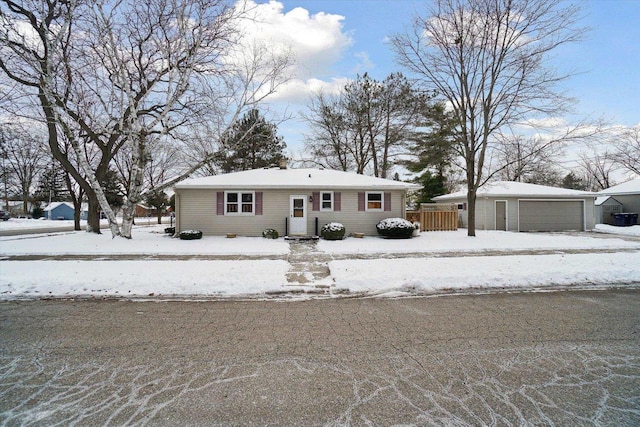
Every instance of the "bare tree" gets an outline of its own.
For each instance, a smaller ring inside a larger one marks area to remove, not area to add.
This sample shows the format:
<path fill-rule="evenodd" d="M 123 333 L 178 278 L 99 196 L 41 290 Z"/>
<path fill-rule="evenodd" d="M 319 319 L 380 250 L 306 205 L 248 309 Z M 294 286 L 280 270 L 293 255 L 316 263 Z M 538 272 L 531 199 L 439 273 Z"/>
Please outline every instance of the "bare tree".
<path fill-rule="evenodd" d="M 501 128 L 521 122 L 534 115 L 550 116 L 564 110 L 567 99 L 554 89 L 557 83 L 568 77 L 557 73 L 544 64 L 548 54 L 560 46 L 580 39 L 584 31 L 575 27 L 580 16 L 578 6 L 558 4 L 556 0 L 435 0 L 426 18 L 416 17 L 412 33 L 395 36 L 392 40 L 399 63 L 415 74 L 426 88 L 434 90 L 447 101 L 453 112 L 458 130 L 456 149 L 463 159 L 467 185 L 468 215 L 468 236 L 475 236 L 475 201 L 478 188 L 487 180 L 484 172 L 487 150 L 495 141 L 495 135 Z"/>
<path fill-rule="evenodd" d="M 332 97 L 319 93 L 312 98 L 310 105 L 310 113 L 304 115 L 313 132 L 307 140 L 307 149 L 318 163 L 328 165 L 333 168 L 344 170 L 352 169 L 361 174 L 368 168 L 374 176 L 386 178 L 416 126 L 428 97 L 415 91 L 408 80 L 401 73 L 392 73 L 382 81 L 377 81 L 371 78 L 366 73 L 346 85 L 340 94 Z"/>
<path fill-rule="evenodd" d="M 618 164 L 627 170 L 640 176 L 640 125 L 637 126 L 630 128 L 618 136 L 615 136 L 613 142 L 614 150 L 611 154 L 612 159 Z"/>
<path fill-rule="evenodd" d="M 16 192 L 20 194 L 23 202 L 23 212 L 28 214 L 28 205 L 32 190 L 45 157 L 45 153 L 43 145 L 46 138 L 42 137 L 36 132 L 27 132 L 17 127 L 3 126 L 0 130 L 0 156 L 2 156 L 5 173 L 9 172 L 13 178 L 12 183 L 15 187 Z M 7 193 L 7 189 L 5 186 L 5 193 Z M 5 194 L 5 198 L 9 195 Z"/>
<path fill-rule="evenodd" d="M 326 168 L 345 171 L 354 170 L 359 173 L 363 173 L 365 167 L 369 160 L 368 151 L 364 145 L 353 136 L 347 124 L 346 117 L 347 113 L 339 97 L 330 96 L 320 92 L 310 99 L 309 113 L 302 115 L 311 126 L 312 134 L 307 136 L 305 151 L 312 157 L 306 162 L 311 162 Z"/>
<path fill-rule="evenodd" d="M 495 149 L 497 160 L 500 166 L 497 175 L 504 180 L 513 181 L 535 183 L 534 178 L 543 175 L 545 172 L 554 168 L 554 158 L 560 154 L 561 148 L 558 144 L 547 144 L 547 142 L 538 136 L 525 137 L 521 135 L 516 135 L 505 137 Z"/>
<path fill-rule="evenodd" d="M 601 152 L 594 150 L 590 153 L 584 152 L 580 154 L 579 167 L 584 181 L 588 190 L 593 191 L 600 191 L 616 184 L 612 179 L 612 174 L 616 169 L 616 164 L 607 151 Z"/>
<path fill-rule="evenodd" d="M 135 204 L 143 198 L 145 169 L 152 157 L 151 144 L 158 138 L 174 139 L 184 133 L 181 129 L 202 119 L 206 101 L 211 102 L 210 109 L 219 111 L 220 122 L 233 122 L 240 112 L 225 110 L 230 98 L 244 97 L 238 104 L 256 103 L 273 92 L 281 68 L 264 70 L 254 67 L 242 75 L 242 86 L 236 83 L 238 61 L 228 58 L 237 37 L 234 25 L 243 11 L 241 7 L 229 7 L 225 0 L 180 0 L 170 2 L 159 0 L 74 3 L 52 1 L 43 7 L 3 0 L 13 14 L 13 21 L 5 21 L 1 48 L 11 55 L 0 66 L 11 79 L 36 91 L 48 125 L 52 152 L 84 187 L 90 200 L 96 200 L 108 217 L 112 235 L 130 238 Z M 113 159 L 125 146 L 130 154 L 127 194 L 121 227 L 108 203 L 100 183 Z M 162 184 L 166 187 L 205 164 L 210 154 L 205 151 L 202 157 L 190 164 L 181 174 Z M 58 132 L 63 133 L 69 142 L 79 167 L 75 169 L 68 152 L 60 152 Z M 212 96 L 204 100 L 200 97 L 203 87 L 210 89 Z M 29 26 L 29 32 L 22 31 L 18 21 Z M 267 67 L 270 63 L 263 59 L 260 64 Z M 31 32 L 36 36 L 32 41 L 28 36 Z"/>

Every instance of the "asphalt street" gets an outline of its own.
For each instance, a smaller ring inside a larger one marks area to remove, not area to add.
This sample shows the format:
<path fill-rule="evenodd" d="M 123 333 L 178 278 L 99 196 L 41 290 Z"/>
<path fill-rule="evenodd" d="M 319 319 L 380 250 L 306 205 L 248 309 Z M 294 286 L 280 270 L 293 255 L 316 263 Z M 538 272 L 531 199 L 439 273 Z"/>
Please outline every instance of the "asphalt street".
<path fill-rule="evenodd" d="M 477 295 L 397 299 L 341 299 L 301 301 L 206 301 L 202 302 L 78 301 L 16 301 L 0 303 L 0 424 L 5 425 L 415 425 L 640 425 L 640 290 L 611 290 Z"/>

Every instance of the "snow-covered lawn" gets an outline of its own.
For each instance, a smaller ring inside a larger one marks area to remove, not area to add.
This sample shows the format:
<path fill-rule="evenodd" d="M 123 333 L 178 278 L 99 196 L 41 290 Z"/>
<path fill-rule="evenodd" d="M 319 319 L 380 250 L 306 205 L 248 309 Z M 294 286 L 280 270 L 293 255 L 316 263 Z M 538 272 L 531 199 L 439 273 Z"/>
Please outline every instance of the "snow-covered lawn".
<path fill-rule="evenodd" d="M 285 275 L 289 264 L 282 260 L 255 260 L 251 261 L 56 261 L 1 262 L 2 276 L 0 280 L 0 298 L 34 297 L 101 296 L 121 297 L 136 296 L 167 296 L 174 295 L 185 296 L 189 295 L 220 296 L 263 294 L 272 291 L 280 291 L 286 284 Z"/>
<path fill-rule="evenodd" d="M 331 286 L 332 292 L 348 291 L 373 295 L 392 295 L 448 289 L 565 286 L 573 284 L 640 284 L 640 241 L 624 240 L 615 235 L 568 234 L 542 234 L 478 231 L 476 238 L 467 238 L 466 231 L 425 233 L 410 240 L 387 240 L 369 236 L 362 239 L 350 238 L 343 241 L 319 241 L 318 252 L 338 258 L 328 263 L 332 274 L 320 282 L 301 285 L 287 282 L 286 273 L 292 266 L 282 257 L 289 253 L 289 244 L 282 239 L 205 237 L 200 240 L 183 241 L 165 236 L 163 226 L 136 227 L 132 240 L 112 239 L 107 229 L 102 235 L 76 232 L 0 237 L 0 299 L 47 296 L 120 296 L 124 297 L 193 296 L 259 296 L 299 289 L 313 289 L 316 285 Z M 96 255 L 117 255 L 129 255 L 130 260 L 42 260 L 20 261 L 6 259 L 15 255 Z M 238 260 L 188 260 L 189 255 L 232 256 L 237 255 L 258 256 L 268 259 Z M 635 234 L 640 226 L 636 226 L 597 231 Z M 389 259 L 350 259 L 351 254 L 375 257 L 376 252 L 385 255 Z M 513 251 L 542 250 L 552 250 L 549 254 L 512 254 Z M 150 259 L 153 255 L 180 256 L 177 260 Z M 409 253 L 421 253 L 425 255 L 402 258 Z"/>
<path fill-rule="evenodd" d="M 239 237 L 231 239 L 221 236 L 206 236 L 199 240 L 182 240 L 174 238 L 164 233 L 165 226 L 135 227 L 130 240 L 119 238 L 113 239 L 109 230 L 103 230 L 101 235 L 83 232 L 71 232 L 53 233 L 44 237 L 42 234 L 0 237 L 0 254 L 7 255 L 62 255 L 66 254 L 81 255 L 106 255 L 121 254 L 134 255 L 138 254 L 153 255 L 263 255 L 280 255 L 289 253 L 289 245 L 282 239 L 274 240 L 270 239 Z"/>
<path fill-rule="evenodd" d="M 569 250 L 640 248 L 640 242 L 628 242 L 614 236 L 605 239 L 600 236 L 589 237 L 588 234 L 572 235 L 561 233 L 554 234 L 542 233 L 521 233 L 477 230 L 475 238 L 468 238 L 466 229 L 461 229 L 454 232 L 449 231 L 437 232 L 423 232 L 417 237 L 407 240 L 388 240 L 373 236 L 361 238 L 350 238 L 343 241 L 319 241 L 318 246 L 323 252 L 338 254 L 383 253 L 391 252 L 398 253 L 424 252 L 428 253 L 458 251 L 470 252 L 524 250 L 552 250 L 556 249 Z M 640 233 L 640 226 L 617 228 L 621 232 L 630 234 L 637 229 Z"/>
<path fill-rule="evenodd" d="M 640 252 L 604 254 L 566 254 L 462 257 L 448 258 L 387 259 L 332 261 L 329 265 L 336 284 L 336 290 L 347 289 L 351 292 L 360 292 L 372 295 L 430 292 L 441 290 L 516 288 L 530 289 L 538 287 L 562 287 L 574 284 L 587 285 L 636 284 L 640 283 Z"/>

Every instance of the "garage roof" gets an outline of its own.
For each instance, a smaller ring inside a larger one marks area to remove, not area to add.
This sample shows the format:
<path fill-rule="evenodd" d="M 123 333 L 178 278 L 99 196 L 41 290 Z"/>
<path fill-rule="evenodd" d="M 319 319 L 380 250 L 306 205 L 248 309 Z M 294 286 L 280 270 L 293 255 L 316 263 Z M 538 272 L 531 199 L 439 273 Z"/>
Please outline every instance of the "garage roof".
<path fill-rule="evenodd" d="M 590 192 L 567 189 L 540 185 L 518 182 L 508 181 L 498 181 L 485 184 L 477 191 L 477 197 L 530 197 L 539 198 L 543 197 L 552 198 L 574 198 L 595 197 L 596 195 Z M 439 201 L 462 199 L 467 198 L 467 189 L 442 196 L 435 197 L 434 200 Z"/>
<path fill-rule="evenodd" d="M 313 168 L 301 169 L 264 168 L 192 179 L 188 179 L 177 184 L 174 189 L 302 189 L 344 189 L 399 190 L 418 189 L 420 185 L 374 177 L 348 172 Z"/>
<path fill-rule="evenodd" d="M 626 182 L 601 191 L 596 194 L 600 195 L 627 195 L 640 194 L 640 178 L 632 180 Z"/>

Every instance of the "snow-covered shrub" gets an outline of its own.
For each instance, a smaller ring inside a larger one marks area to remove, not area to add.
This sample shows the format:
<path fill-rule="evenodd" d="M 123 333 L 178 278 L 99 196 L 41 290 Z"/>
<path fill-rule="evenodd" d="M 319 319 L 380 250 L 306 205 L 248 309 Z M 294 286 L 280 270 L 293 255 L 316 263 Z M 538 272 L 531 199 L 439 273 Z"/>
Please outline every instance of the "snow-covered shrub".
<path fill-rule="evenodd" d="M 171 234 L 171 235 L 175 234 L 175 227 L 168 227 L 164 229 L 164 233 L 167 234 Z"/>
<path fill-rule="evenodd" d="M 380 221 L 376 226 L 378 233 L 383 236 L 388 238 L 407 239 L 411 237 L 415 229 L 414 224 L 407 220 L 402 218 L 388 218 Z"/>
<path fill-rule="evenodd" d="M 180 231 L 179 238 L 182 240 L 192 240 L 201 239 L 202 237 L 202 231 L 196 230 L 186 230 L 181 232 Z"/>
<path fill-rule="evenodd" d="M 322 226 L 320 234 L 323 239 L 328 240 L 343 240 L 345 233 L 345 227 L 340 223 L 335 222 L 331 222 Z"/>
<path fill-rule="evenodd" d="M 279 235 L 278 231 L 274 229 L 269 228 L 264 230 L 263 229 L 262 236 L 264 238 L 272 239 L 276 239 L 280 236 Z"/>

